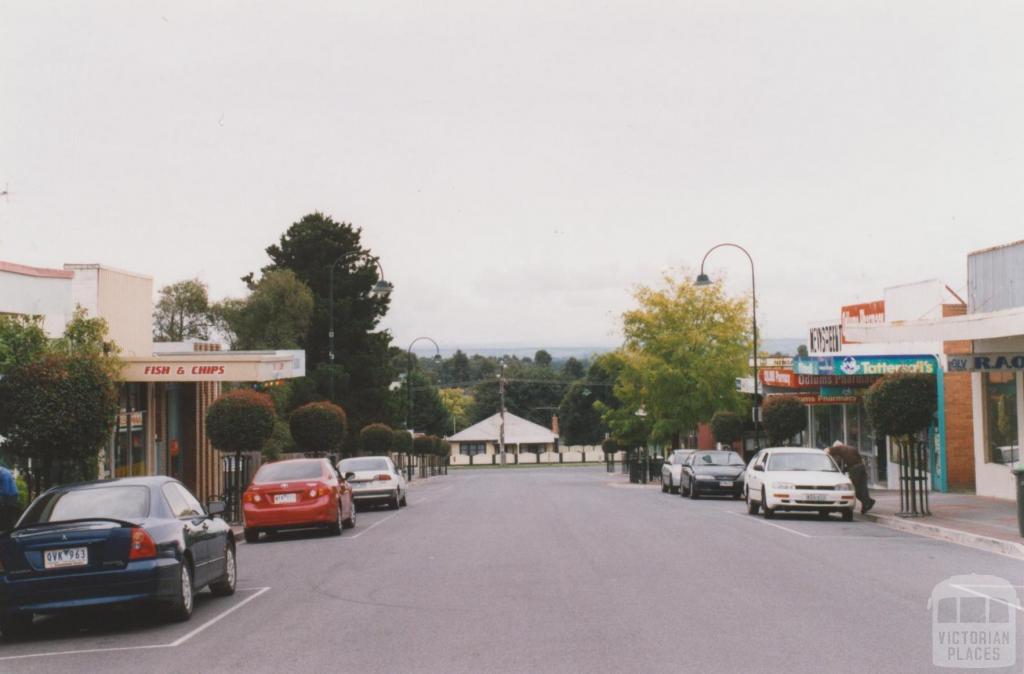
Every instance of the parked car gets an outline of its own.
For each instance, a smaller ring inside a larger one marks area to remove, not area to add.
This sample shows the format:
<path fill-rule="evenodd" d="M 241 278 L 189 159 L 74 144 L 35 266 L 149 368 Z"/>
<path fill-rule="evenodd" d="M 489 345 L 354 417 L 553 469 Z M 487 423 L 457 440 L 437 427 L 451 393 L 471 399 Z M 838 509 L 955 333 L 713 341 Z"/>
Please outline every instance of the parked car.
<path fill-rule="evenodd" d="M 834 512 L 840 512 L 844 521 L 852 521 L 855 498 L 852 484 L 847 476 L 841 472 L 830 456 L 820 449 L 788 447 L 764 449 L 753 457 L 745 472 L 745 495 L 748 513 L 756 515 L 760 508 L 765 518 L 772 518 L 778 511 L 805 511 L 816 512 L 823 518 Z"/>
<path fill-rule="evenodd" d="M 667 460 L 662 465 L 661 471 L 662 493 L 678 493 L 680 482 L 680 473 L 683 463 L 687 457 L 693 454 L 697 450 L 689 449 L 674 449 L 671 453 Z"/>
<path fill-rule="evenodd" d="M 710 450 L 696 452 L 683 464 L 680 477 L 680 494 L 695 499 L 703 495 L 730 496 L 737 499 L 742 497 L 745 465 L 742 459 L 736 452 L 729 450 Z"/>
<path fill-rule="evenodd" d="M 351 488 L 326 458 L 314 459 L 295 459 L 274 462 L 262 465 L 243 495 L 244 536 L 247 543 L 257 542 L 261 533 L 272 534 L 280 530 L 316 527 L 326 527 L 332 534 L 339 535 L 343 529 L 354 527 L 356 522 L 356 511 Z"/>
<path fill-rule="evenodd" d="M 338 463 L 338 470 L 345 475 L 353 489 L 353 498 L 360 503 L 387 503 L 392 510 L 407 505 L 407 482 L 388 456 L 364 456 L 344 459 Z"/>
<path fill-rule="evenodd" d="M 179 481 L 162 476 L 106 480 L 54 487 L 34 500 L 12 529 L 0 533 L 0 628 L 5 638 L 14 639 L 27 635 L 36 614 L 54 614 L 107 605 L 151 603 L 161 606 L 170 619 L 184 621 L 192 616 L 194 593 L 207 586 L 218 596 L 234 594 L 237 575 L 234 537 L 229 526 L 218 515 L 224 511 L 224 502 L 210 502 L 205 509 Z"/>

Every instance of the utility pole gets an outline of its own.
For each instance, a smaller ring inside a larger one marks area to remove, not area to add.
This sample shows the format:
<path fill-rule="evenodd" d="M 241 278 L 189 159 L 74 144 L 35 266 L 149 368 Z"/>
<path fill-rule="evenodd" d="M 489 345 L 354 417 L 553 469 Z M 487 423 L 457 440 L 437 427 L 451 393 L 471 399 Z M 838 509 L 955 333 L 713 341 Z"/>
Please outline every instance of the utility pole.
<path fill-rule="evenodd" d="M 505 413 L 506 409 L 505 400 L 505 364 L 502 362 L 499 378 L 500 406 L 499 446 L 501 457 L 501 464 L 506 466 L 505 430 Z"/>

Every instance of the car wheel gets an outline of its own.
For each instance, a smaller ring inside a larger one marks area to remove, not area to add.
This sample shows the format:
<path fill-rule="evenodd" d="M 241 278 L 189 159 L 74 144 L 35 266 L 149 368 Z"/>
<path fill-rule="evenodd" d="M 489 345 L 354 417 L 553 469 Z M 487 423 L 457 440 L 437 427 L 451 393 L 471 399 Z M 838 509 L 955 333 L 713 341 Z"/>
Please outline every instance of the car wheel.
<path fill-rule="evenodd" d="M 852 508 L 842 510 L 842 520 L 845 522 L 849 522 L 853 521 L 853 517 L 854 513 Z"/>
<path fill-rule="evenodd" d="M 389 509 L 395 510 L 400 507 L 400 499 L 398 490 L 396 489 L 394 494 L 389 502 Z"/>
<path fill-rule="evenodd" d="M 194 605 L 194 589 L 192 581 L 192 573 L 187 560 L 182 560 L 180 567 L 179 581 L 177 584 L 177 595 L 168 608 L 168 616 L 172 621 L 183 622 L 189 620 L 192 616 Z"/>
<path fill-rule="evenodd" d="M 760 505 L 763 515 L 767 519 L 771 519 L 775 516 L 775 511 L 767 506 L 766 494 L 764 488 L 762 488 L 762 497 Z"/>
<path fill-rule="evenodd" d="M 257 543 L 259 540 L 260 532 L 256 529 L 246 528 L 243 532 L 245 543 Z"/>
<path fill-rule="evenodd" d="M 401 507 L 405 507 L 408 505 L 407 500 L 407 492 L 403 492 L 400 504 Z"/>
<path fill-rule="evenodd" d="M 342 527 L 346 529 L 350 529 L 355 527 L 356 523 L 356 504 L 353 500 L 351 504 L 351 508 L 350 517 L 347 519 L 342 521 Z"/>
<path fill-rule="evenodd" d="M 746 500 L 747 510 L 748 514 L 753 515 L 757 515 L 759 511 L 759 504 L 752 499 L 748 490 L 746 493 Z"/>
<path fill-rule="evenodd" d="M 31 631 L 33 622 L 33 613 L 20 612 L 9 615 L 0 622 L 0 631 L 5 639 L 11 641 L 20 640 L 28 637 Z"/>
<path fill-rule="evenodd" d="M 331 523 L 328 527 L 330 534 L 335 535 L 340 535 L 343 527 L 342 514 L 342 506 L 340 500 L 337 504 L 335 521 Z"/>
<path fill-rule="evenodd" d="M 695 480 L 691 481 L 688 490 L 688 494 L 690 498 L 695 500 L 700 497 L 699 493 L 698 484 Z"/>
<path fill-rule="evenodd" d="M 234 546 L 229 543 L 226 547 L 224 556 L 225 560 L 225 571 L 222 579 L 210 585 L 210 592 L 216 596 L 229 596 L 234 594 L 236 588 L 237 570 L 237 564 Z"/>

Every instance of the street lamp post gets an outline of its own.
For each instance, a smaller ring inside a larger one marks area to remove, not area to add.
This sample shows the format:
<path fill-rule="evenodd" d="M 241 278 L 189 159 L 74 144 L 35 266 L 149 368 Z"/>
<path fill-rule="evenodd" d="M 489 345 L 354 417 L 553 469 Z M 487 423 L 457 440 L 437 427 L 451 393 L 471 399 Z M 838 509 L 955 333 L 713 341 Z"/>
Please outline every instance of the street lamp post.
<path fill-rule="evenodd" d="M 440 348 L 435 340 L 426 336 L 421 336 L 413 340 L 410 344 L 407 350 L 407 371 L 406 375 L 407 403 L 405 426 L 412 436 L 413 430 L 410 424 L 412 420 L 412 386 L 411 375 L 414 362 L 414 357 L 412 351 L 414 345 L 421 340 L 426 340 L 430 342 L 434 345 L 436 353 L 435 360 L 441 360 Z M 407 479 L 412 480 L 412 467 L 407 454 Z"/>
<path fill-rule="evenodd" d="M 746 255 L 750 264 L 752 289 L 752 320 L 753 354 L 754 402 L 754 413 L 753 417 L 755 437 L 755 451 L 760 451 L 760 415 L 758 361 L 758 333 L 756 317 L 756 286 L 754 262 L 748 251 L 740 245 L 733 243 L 721 243 L 714 246 L 706 252 L 702 260 L 699 274 L 695 282 L 695 286 L 702 287 L 711 285 L 711 280 L 704 272 L 704 266 L 707 258 L 715 250 L 722 247 L 732 247 L 738 249 Z"/>
<path fill-rule="evenodd" d="M 371 295 L 378 297 L 387 297 L 393 289 L 393 285 L 384 280 L 384 273 L 378 258 L 363 251 L 351 251 L 340 256 L 331 264 L 329 272 L 329 352 L 330 374 L 330 385 L 331 401 L 335 403 L 335 378 L 334 373 L 335 351 L 334 308 L 334 270 L 339 263 L 360 257 L 364 257 L 377 265 L 380 274 L 380 278 L 371 291 Z"/>

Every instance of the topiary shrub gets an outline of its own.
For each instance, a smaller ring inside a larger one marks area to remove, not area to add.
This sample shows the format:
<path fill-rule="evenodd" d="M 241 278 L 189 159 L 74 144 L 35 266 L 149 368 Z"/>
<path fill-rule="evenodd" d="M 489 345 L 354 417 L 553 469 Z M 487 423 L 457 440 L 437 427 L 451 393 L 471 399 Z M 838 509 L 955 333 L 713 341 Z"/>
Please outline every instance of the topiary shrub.
<path fill-rule="evenodd" d="M 341 407 L 328 402 L 315 402 L 301 406 L 292 412 L 289 419 L 289 425 L 292 437 L 299 451 L 315 454 L 324 453 L 334 453 L 339 450 L 347 431 L 347 415 Z"/>
<path fill-rule="evenodd" d="M 797 398 L 789 396 L 769 396 L 762 406 L 762 423 L 768 435 L 769 443 L 773 445 L 787 444 L 792 437 L 806 429 L 807 423 L 807 412 L 805 407 Z"/>
<path fill-rule="evenodd" d="M 274 432 L 275 412 L 273 401 L 268 395 L 247 388 L 234 390 L 222 396 L 211 404 L 206 417 L 207 433 L 211 443 L 218 450 L 237 453 L 262 451 L 265 444 Z"/>
<path fill-rule="evenodd" d="M 868 391 L 865 400 L 865 407 L 872 424 L 879 434 L 908 439 L 912 436 L 928 428 L 933 419 L 937 404 L 937 392 L 935 378 L 931 375 L 916 373 L 900 373 L 885 376 L 873 384 Z"/>
<path fill-rule="evenodd" d="M 384 424 L 380 423 L 366 425 L 360 432 L 360 444 L 362 451 L 365 455 L 386 455 L 393 450 L 395 443 L 395 435 L 391 428 Z"/>
<path fill-rule="evenodd" d="M 426 435 L 420 435 L 413 438 L 412 445 L 412 453 L 421 456 L 432 453 L 434 445 L 434 436 Z"/>
<path fill-rule="evenodd" d="M 731 445 L 742 437 L 743 429 L 743 421 L 739 415 L 731 411 L 719 411 L 714 414 L 710 423 L 710 427 L 712 434 L 716 441 L 730 447 Z"/>

